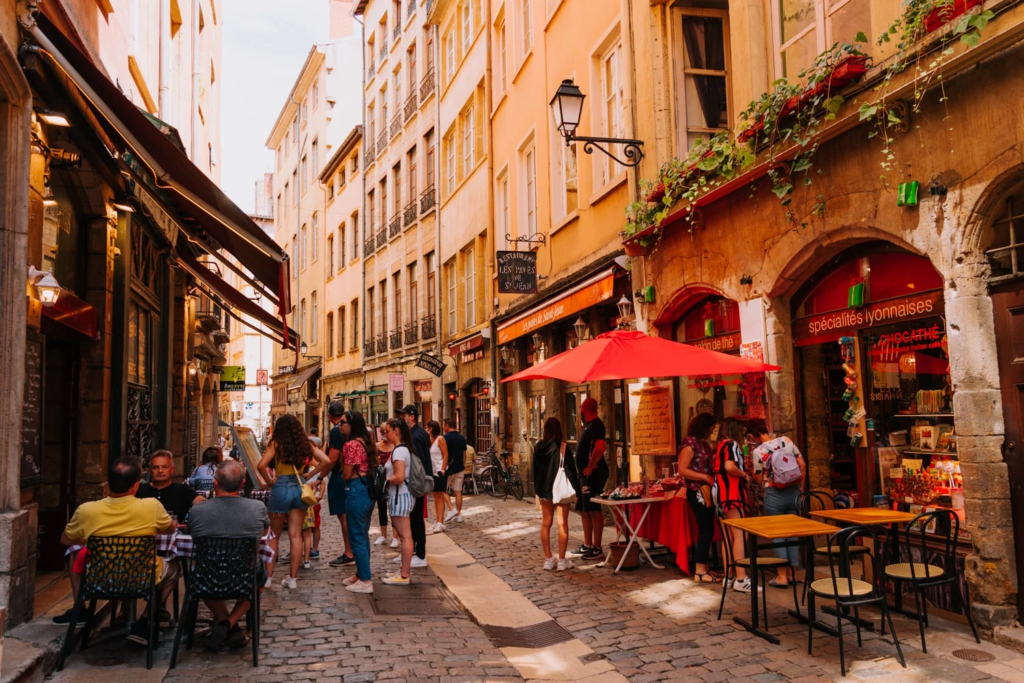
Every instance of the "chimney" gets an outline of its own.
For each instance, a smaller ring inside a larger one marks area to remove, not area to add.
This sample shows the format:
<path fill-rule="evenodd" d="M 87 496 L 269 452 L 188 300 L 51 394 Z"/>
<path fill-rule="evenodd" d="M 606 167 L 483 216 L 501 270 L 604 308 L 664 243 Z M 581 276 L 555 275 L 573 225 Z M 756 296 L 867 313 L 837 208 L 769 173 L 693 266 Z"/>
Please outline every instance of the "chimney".
<path fill-rule="evenodd" d="M 337 39 L 347 37 L 353 35 L 353 19 L 352 15 L 353 5 L 353 0 L 329 0 L 330 8 L 330 31 L 329 40 L 333 41 Z"/>

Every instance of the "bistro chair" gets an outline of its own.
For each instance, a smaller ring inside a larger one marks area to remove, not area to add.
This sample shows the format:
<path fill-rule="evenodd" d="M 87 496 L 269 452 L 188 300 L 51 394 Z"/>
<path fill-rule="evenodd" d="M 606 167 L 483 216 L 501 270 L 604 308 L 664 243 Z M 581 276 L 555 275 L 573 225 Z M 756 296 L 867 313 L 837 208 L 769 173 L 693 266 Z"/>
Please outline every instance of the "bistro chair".
<path fill-rule="evenodd" d="M 729 511 L 736 509 L 741 518 L 745 517 L 744 504 L 738 501 L 727 501 L 716 506 L 716 513 L 722 535 L 726 562 L 718 619 L 722 618 L 726 594 L 730 585 L 729 577 L 730 573 L 734 574 L 737 567 L 743 568 L 749 572 L 750 564 L 749 558 L 734 558 L 732 544 L 736 534 L 741 533 L 743 537 L 744 547 L 748 547 L 747 540 L 747 534 L 721 522 L 727 518 Z M 766 578 L 766 570 L 771 569 L 777 570 L 781 567 L 791 567 L 789 560 L 772 556 L 768 557 L 758 556 L 756 568 L 761 580 L 762 612 L 764 616 L 764 628 L 768 629 Z M 795 581 L 791 582 L 793 589 L 794 604 L 797 605 L 797 591 Z M 751 581 L 757 581 L 758 577 L 752 576 Z"/>
<path fill-rule="evenodd" d="M 951 583 L 955 589 L 958 602 L 962 607 L 977 643 L 981 642 L 971 614 L 969 600 L 961 585 L 961 576 L 956 564 L 956 549 L 959 533 L 959 517 L 950 509 L 939 509 L 920 514 L 903 528 L 905 544 L 899 551 L 901 561 L 904 557 L 909 561 L 890 564 L 885 568 L 885 578 L 894 582 L 896 591 L 902 591 L 902 583 L 910 583 L 913 589 L 923 652 L 927 652 L 924 628 L 928 625 L 927 602 L 922 589 Z M 930 526 L 933 532 L 927 532 Z"/>
<path fill-rule="evenodd" d="M 812 654 L 813 636 L 815 625 L 815 600 L 817 595 L 834 601 L 837 623 L 842 677 L 846 675 L 842 621 L 849 618 L 855 624 L 858 648 L 863 645 L 858 606 L 875 603 L 881 605 L 881 635 L 885 636 L 885 625 L 888 621 L 899 662 L 906 669 L 906 663 L 888 608 L 884 586 L 877 580 L 878 572 L 871 572 L 876 578 L 871 582 L 860 579 L 853 579 L 850 575 L 851 562 L 855 555 L 851 555 L 851 548 L 857 547 L 852 541 L 865 537 L 872 537 L 878 545 L 878 528 L 864 526 L 855 526 L 838 531 L 829 538 L 827 545 L 830 577 L 816 580 L 810 583 L 808 607 L 808 655 Z M 863 556 L 865 561 L 874 561 L 868 553 Z M 852 607 L 855 617 L 850 617 L 848 611 Z"/>
<path fill-rule="evenodd" d="M 812 490 L 798 495 L 797 502 L 798 509 L 803 517 L 810 519 L 812 510 L 826 510 L 841 509 L 831 492 L 824 490 Z M 826 540 L 826 545 L 814 547 L 813 554 L 805 551 L 805 577 L 802 600 L 802 604 L 806 604 L 808 588 L 809 584 L 814 581 L 816 557 L 828 556 L 828 545 Z M 869 552 L 869 547 L 859 544 L 852 544 L 849 549 L 852 556 L 858 556 Z"/>
<path fill-rule="evenodd" d="M 61 671 L 69 654 L 73 648 L 75 629 L 87 600 L 89 601 L 89 611 L 82 637 L 81 649 L 87 649 L 94 618 L 97 600 L 115 601 L 145 599 L 149 608 L 149 627 L 146 668 L 151 669 L 159 615 L 155 574 L 157 565 L 154 536 L 129 537 L 121 536 L 98 537 L 94 536 L 87 540 L 86 549 L 81 552 L 87 552 L 81 586 L 74 604 L 71 620 L 59 655 L 56 670 Z"/>
<path fill-rule="evenodd" d="M 258 555 L 259 538 L 201 538 L 194 538 L 193 554 L 190 560 L 190 580 L 186 588 L 184 610 L 176 632 L 170 663 L 171 670 L 175 667 L 183 631 L 188 628 L 187 649 L 192 650 L 198 610 L 200 600 L 249 600 L 250 606 L 246 614 L 252 643 L 253 667 L 258 666 L 259 628 L 259 598 L 258 569 L 260 562 Z"/>

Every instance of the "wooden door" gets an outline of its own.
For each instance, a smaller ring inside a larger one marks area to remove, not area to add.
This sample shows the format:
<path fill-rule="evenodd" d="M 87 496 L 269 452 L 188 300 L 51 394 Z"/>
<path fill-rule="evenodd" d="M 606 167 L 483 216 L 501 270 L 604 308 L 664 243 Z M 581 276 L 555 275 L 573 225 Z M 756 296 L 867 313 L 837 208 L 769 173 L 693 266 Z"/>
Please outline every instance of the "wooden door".
<path fill-rule="evenodd" d="M 992 293 L 1000 375 L 1005 428 L 1003 455 L 1008 468 L 1014 529 L 1017 567 L 1024 567 L 1024 282 L 1017 281 L 1011 284 L 993 288 Z M 1018 572 L 1018 610 L 1024 613 L 1024 573 Z"/>

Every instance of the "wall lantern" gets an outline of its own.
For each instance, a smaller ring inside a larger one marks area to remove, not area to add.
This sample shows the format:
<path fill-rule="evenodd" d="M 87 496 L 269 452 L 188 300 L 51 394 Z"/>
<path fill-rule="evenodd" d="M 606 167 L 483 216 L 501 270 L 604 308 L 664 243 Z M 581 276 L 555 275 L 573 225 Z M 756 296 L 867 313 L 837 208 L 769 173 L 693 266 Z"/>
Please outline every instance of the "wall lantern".
<path fill-rule="evenodd" d="M 511 355 L 511 351 L 510 347 L 506 345 L 501 347 L 500 350 L 501 357 L 504 363 L 507 363 Z"/>
<path fill-rule="evenodd" d="M 134 213 L 135 211 L 134 206 L 127 202 L 128 201 L 111 201 L 110 206 L 116 210 L 127 213 Z"/>
<path fill-rule="evenodd" d="M 451 392 L 448 396 L 449 400 L 453 403 L 456 399 L 457 398 L 456 394 L 452 393 Z"/>
<path fill-rule="evenodd" d="M 188 374 L 190 378 L 194 378 L 198 374 L 199 366 L 197 361 L 194 357 L 193 359 L 188 365 Z"/>
<path fill-rule="evenodd" d="M 578 317 L 576 321 L 574 322 L 573 327 L 575 334 L 580 343 L 582 343 L 589 340 L 590 336 L 588 327 L 585 321 L 583 321 L 582 317 Z"/>
<path fill-rule="evenodd" d="M 616 304 L 619 314 L 621 318 L 627 318 L 632 315 L 633 307 L 633 303 L 624 294 Z"/>
<path fill-rule="evenodd" d="M 56 302 L 62 289 L 58 282 L 51 272 L 39 270 L 29 265 L 28 277 L 30 281 L 35 287 L 37 291 L 39 301 L 44 306 L 49 307 L 53 306 Z"/>
<path fill-rule="evenodd" d="M 577 136 L 576 131 L 581 119 L 585 96 L 572 79 L 564 79 L 560 85 L 550 103 L 556 126 L 565 139 L 567 146 L 576 141 L 584 143 L 583 149 L 588 154 L 592 154 L 595 147 L 620 164 L 632 167 L 638 166 L 644 156 L 641 147 L 644 141 L 633 139 Z M 619 159 L 601 144 L 621 144 L 626 161 Z"/>

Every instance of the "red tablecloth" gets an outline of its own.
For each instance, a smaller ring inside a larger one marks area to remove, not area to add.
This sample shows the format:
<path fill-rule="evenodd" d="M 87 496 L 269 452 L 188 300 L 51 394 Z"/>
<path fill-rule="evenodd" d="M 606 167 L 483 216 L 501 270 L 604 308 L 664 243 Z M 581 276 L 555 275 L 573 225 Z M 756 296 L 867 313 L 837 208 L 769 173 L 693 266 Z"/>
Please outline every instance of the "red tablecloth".
<path fill-rule="evenodd" d="M 637 531 L 639 537 L 656 542 L 670 549 L 676 556 L 676 564 L 684 574 L 689 575 L 689 550 L 696 542 L 698 531 L 696 519 L 687 501 L 684 488 L 676 497 L 666 502 L 652 504 L 647 518 Z M 633 506 L 630 512 L 630 524 L 636 529 L 643 511 L 640 506 Z M 716 523 L 715 528 L 715 541 L 721 541 L 721 531 Z"/>

